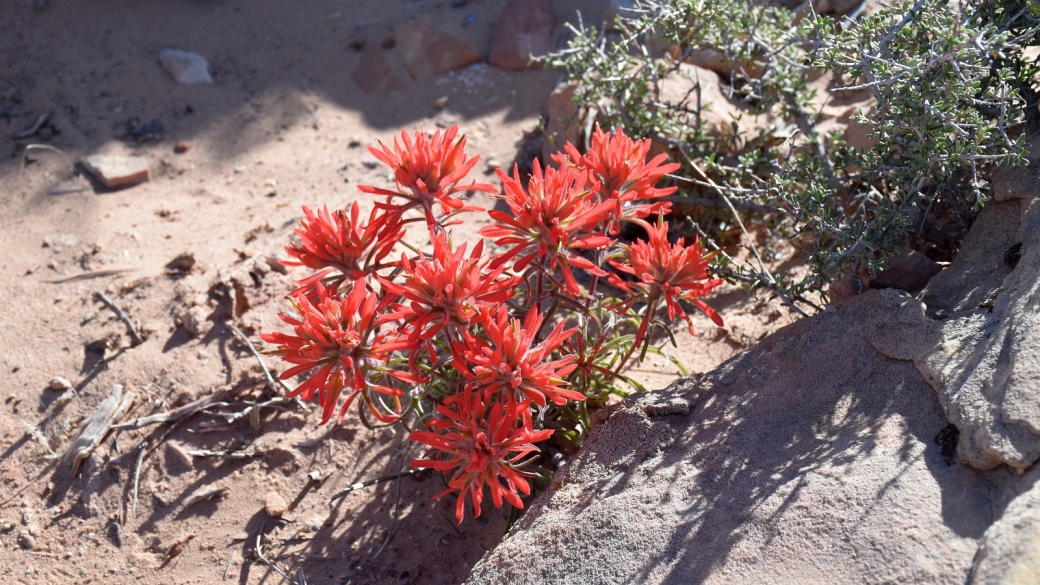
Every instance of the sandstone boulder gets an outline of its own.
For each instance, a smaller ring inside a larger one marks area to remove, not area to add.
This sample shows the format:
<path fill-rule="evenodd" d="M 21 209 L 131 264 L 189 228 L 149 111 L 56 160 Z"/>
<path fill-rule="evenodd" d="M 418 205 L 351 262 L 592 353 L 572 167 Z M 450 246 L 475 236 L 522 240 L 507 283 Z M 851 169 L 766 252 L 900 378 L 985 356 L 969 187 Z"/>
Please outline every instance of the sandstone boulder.
<path fill-rule="evenodd" d="M 521 70 L 538 66 L 531 63 L 531 57 L 542 57 L 554 50 L 553 37 L 557 23 L 557 16 L 551 0 L 514 0 L 508 4 L 496 23 L 493 33 L 489 61 L 492 65 L 509 70 Z"/>
<path fill-rule="evenodd" d="M 482 61 L 481 53 L 470 43 L 439 30 L 430 17 L 424 15 L 408 22 L 394 31 L 395 46 L 404 61 L 406 67 L 414 79 L 425 79 Z"/>
<path fill-rule="evenodd" d="M 948 424 L 934 391 L 911 363 L 886 356 L 868 340 L 872 333 L 921 313 L 920 303 L 902 292 L 872 290 L 779 332 L 707 374 L 690 378 L 622 404 L 593 434 L 578 456 L 557 473 L 555 482 L 497 548 L 484 557 L 473 569 L 468 583 L 944 583 L 963 582 L 972 565 L 978 539 L 992 522 L 991 483 L 971 468 L 956 463 L 948 465 L 934 439 Z"/>
<path fill-rule="evenodd" d="M 955 262 L 932 278 L 917 298 L 893 288 L 869 290 L 776 333 L 711 372 L 679 381 L 664 391 L 636 396 L 615 408 L 501 544 L 474 567 L 469 583 L 934 583 L 1005 584 L 1040 582 L 1040 419 L 1040 178 L 1035 167 L 1040 154 L 1034 147 L 1031 167 L 997 170 L 992 200 L 975 222 Z"/>

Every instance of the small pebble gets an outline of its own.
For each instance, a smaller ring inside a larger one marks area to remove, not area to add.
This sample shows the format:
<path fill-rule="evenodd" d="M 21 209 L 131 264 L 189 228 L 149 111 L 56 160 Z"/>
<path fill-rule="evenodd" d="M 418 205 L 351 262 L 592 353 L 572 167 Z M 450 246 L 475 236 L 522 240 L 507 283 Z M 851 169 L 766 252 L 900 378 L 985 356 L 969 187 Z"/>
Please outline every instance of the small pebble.
<path fill-rule="evenodd" d="M 19 535 L 18 542 L 19 546 L 26 550 L 33 550 L 35 547 L 35 539 L 32 535 L 23 532 L 23 533 Z"/>
<path fill-rule="evenodd" d="M 280 257 L 276 254 L 270 254 L 265 260 L 268 265 L 270 269 L 281 274 L 288 274 L 289 268 L 282 263 Z"/>
<path fill-rule="evenodd" d="M 308 477 L 310 481 L 319 481 L 321 478 L 321 472 L 317 470 L 316 470 L 309 472 Z"/>
<path fill-rule="evenodd" d="M 352 148 L 359 147 L 362 143 L 361 138 L 356 135 L 351 135 L 348 141 L 348 146 Z"/>
<path fill-rule="evenodd" d="M 63 391 L 72 388 L 71 382 L 61 376 L 57 376 L 52 379 L 49 384 L 50 389 L 57 391 Z"/>
<path fill-rule="evenodd" d="M 449 96 L 443 96 L 435 101 L 433 105 L 437 109 L 443 109 L 448 105 L 449 101 Z"/>
<path fill-rule="evenodd" d="M 88 312 L 83 318 L 80 325 L 84 325 L 96 318 L 96 313 L 94 312 Z"/>
<path fill-rule="evenodd" d="M 281 517 L 287 511 L 288 505 L 282 496 L 276 492 L 271 492 L 266 494 L 263 499 L 265 512 L 270 516 L 276 518 Z"/>
<path fill-rule="evenodd" d="M 252 272 L 256 274 L 261 277 L 269 273 L 272 269 L 270 265 L 264 260 L 258 260 L 253 263 Z"/>
<path fill-rule="evenodd" d="M 367 159 L 362 161 L 363 166 L 368 169 L 375 169 L 379 166 L 379 162 L 374 159 Z"/>
<path fill-rule="evenodd" d="M 188 152 L 192 147 L 190 143 L 186 141 L 177 141 L 176 146 L 175 144 L 174 152 L 178 154 L 182 154 Z"/>

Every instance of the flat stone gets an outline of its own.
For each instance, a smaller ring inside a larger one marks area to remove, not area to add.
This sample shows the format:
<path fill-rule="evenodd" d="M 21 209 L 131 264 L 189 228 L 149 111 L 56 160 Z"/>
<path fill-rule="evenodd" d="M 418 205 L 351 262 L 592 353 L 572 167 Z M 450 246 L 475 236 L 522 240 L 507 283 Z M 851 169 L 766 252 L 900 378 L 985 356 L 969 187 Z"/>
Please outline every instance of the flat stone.
<path fill-rule="evenodd" d="M 163 49 L 159 55 L 159 62 L 176 82 L 183 85 L 206 84 L 212 84 L 213 80 L 210 74 L 208 61 L 202 56 L 196 53 L 175 49 Z"/>
<path fill-rule="evenodd" d="M 578 144 L 581 134 L 581 119 L 579 115 L 579 106 L 574 100 L 577 82 L 568 82 L 559 84 L 551 93 L 548 100 L 548 113 L 545 131 L 546 139 L 543 149 L 543 156 L 546 161 L 552 154 L 562 151 L 565 144 L 569 142 L 574 144 Z"/>
<path fill-rule="evenodd" d="M 73 387 L 72 383 L 68 380 L 61 376 L 57 376 L 52 379 L 49 384 L 49 389 L 57 391 L 62 391 L 70 389 Z"/>
<path fill-rule="evenodd" d="M 496 23 L 493 34 L 489 62 L 494 66 L 509 70 L 522 70 L 541 66 L 531 62 L 531 57 L 540 57 L 546 55 L 554 50 L 553 36 L 557 23 L 557 16 L 551 0 L 514 0 L 506 6 Z"/>
<path fill-rule="evenodd" d="M 132 186 L 149 180 L 150 174 L 148 160 L 143 157 L 131 156 L 127 157 L 112 155 L 92 155 L 81 158 L 81 163 L 88 172 L 95 177 L 107 188 L 115 188 Z"/>
<path fill-rule="evenodd" d="M 425 15 L 414 19 L 396 29 L 393 34 L 396 44 L 396 49 L 401 56 L 411 76 L 415 79 L 425 79 L 482 61 L 482 55 L 474 46 L 466 41 L 439 30 L 430 17 Z"/>
<path fill-rule="evenodd" d="M 372 94 L 378 91 L 381 84 L 390 73 L 390 66 L 381 47 L 374 43 L 367 43 L 362 51 L 359 62 L 351 76 L 352 81 L 366 94 Z"/>
<path fill-rule="evenodd" d="M 263 497 L 264 508 L 265 512 L 271 517 L 278 518 L 285 514 L 288 508 L 288 506 L 284 498 L 279 493 L 271 491 Z"/>

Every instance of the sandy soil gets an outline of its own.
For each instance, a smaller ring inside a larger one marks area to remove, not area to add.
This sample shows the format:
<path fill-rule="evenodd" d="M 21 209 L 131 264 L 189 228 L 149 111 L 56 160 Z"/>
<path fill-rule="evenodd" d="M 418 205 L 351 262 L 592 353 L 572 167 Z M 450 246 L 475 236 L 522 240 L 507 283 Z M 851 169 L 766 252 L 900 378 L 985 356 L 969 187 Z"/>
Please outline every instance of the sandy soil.
<path fill-rule="evenodd" d="M 440 477 L 419 475 L 358 490 L 330 505 L 329 497 L 352 483 L 395 473 L 418 451 L 401 446 L 390 431 L 368 431 L 351 418 L 339 428 L 318 428 L 316 411 L 278 405 L 230 423 L 215 414 L 111 434 L 74 477 L 57 459 L 116 383 L 137 395 L 129 418 L 162 412 L 221 391 L 228 397 L 225 414 L 271 398 L 257 361 L 225 324 L 234 324 L 251 337 L 272 328 L 294 275 L 254 269 L 252 258 L 275 252 L 284 244 L 304 205 L 369 203 L 355 188 L 358 183 L 386 184 L 387 176 L 363 147 L 401 131 L 458 123 L 470 139 L 470 152 L 502 162 L 513 161 L 525 132 L 534 129 L 559 74 L 553 71 L 504 72 L 482 64 L 423 81 L 411 81 L 389 49 L 388 60 L 407 82 L 399 91 L 365 94 L 350 79 L 361 57 L 351 42 L 381 43 L 390 30 L 419 14 L 429 14 L 442 29 L 470 41 L 486 53 L 503 0 L 472 0 L 461 9 L 444 2 L 389 0 L 313 0 L 302 4 L 265 0 L 165 0 L 156 2 L 51 0 L 42 11 L 21 0 L 5 2 L 0 19 L 0 246 L 0 515 L 0 580 L 4 583 L 277 583 L 283 579 L 256 557 L 256 544 L 297 582 L 333 583 L 364 568 L 352 583 L 458 583 L 505 531 L 506 515 L 493 508 L 455 528 L 449 501 L 429 499 L 444 488 Z M 778 310 L 729 289 L 711 301 L 728 322 L 722 330 L 699 318 L 697 338 L 682 332 L 676 356 L 692 371 L 706 371 L 789 320 Z M 109 191 L 86 177 L 72 161 L 92 153 L 138 154 L 148 158 L 154 171 L 150 183 Z M 168 47 L 197 51 L 210 59 L 214 85 L 177 86 L 156 62 L 159 51 Z M 149 333 L 145 343 L 133 347 L 122 322 L 93 297 L 96 289 L 116 300 Z M 663 387 L 677 376 L 676 367 L 649 360 L 633 372 L 649 387 Z M 579 8 L 586 22 L 599 22 L 605 1 L 557 0 L 560 19 L 572 19 Z M 206 318 L 199 338 L 178 327 L 178 317 L 193 307 Z M 265 513 L 264 498 L 273 491 L 283 497 L 290 509 L 279 519 Z M 166 268 L 167 262 L 189 251 L 197 263 L 186 275 Z M 228 488 L 223 496 L 182 509 L 193 495 L 215 487 Z M 74 383 L 75 397 L 47 388 L 56 375 Z M 51 115 L 34 137 L 13 140 L 43 113 Z M 134 468 L 145 442 L 136 510 L 132 510 Z M 183 455 L 202 450 L 245 453 L 242 459 Z M 64 154 L 35 149 L 22 169 L 24 147 L 32 143 L 53 145 Z M 483 219 L 475 217 L 456 234 L 470 239 Z M 172 546 L 190 536 L 180 553 L 160 568 Z M 444 111 L 432 105 L 442 95 L 450 98 Z M 177 141 L 188 142 L 190 151 L 174 154 Z M 378 561 L 366 566 L 394 530 Z M 475 204 L 492 206 L 492 199 L 476 195 Z"/>

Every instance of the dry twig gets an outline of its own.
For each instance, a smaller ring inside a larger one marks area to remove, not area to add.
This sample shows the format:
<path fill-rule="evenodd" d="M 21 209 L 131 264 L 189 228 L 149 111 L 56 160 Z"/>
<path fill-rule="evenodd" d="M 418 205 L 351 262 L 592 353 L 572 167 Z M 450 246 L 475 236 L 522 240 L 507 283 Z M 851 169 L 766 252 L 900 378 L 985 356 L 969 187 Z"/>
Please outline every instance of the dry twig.
<path fill-rule="evenodd" d="M 71 466 L 71 475 L 74 476 L 78 470 L 81 463 L 106 436 L 114 421 L 126 411 L 134 399 L 135 393 L 128 391 L 124 394 L 122 385 L 115 385 L 108 398 L 103 401 L 89 418 L 83 431 L 72 443 L 62 458 L 62 462 Z"/>
<path fill-rule="evenodd" d="M 194 505 L 203 501 L 212 499 L 216 497 L 222 497 L 229 491 L 229 487 L 218 487 L 198 492 L 192 495 L 180 506 L 175 515 L 178 515 L 184 512 Z"/>
<path fill-rule="evenodd" d="M 122 320 L 127 327 L 132 339 L 132 344 L 135 346 L 145 342 L 137 326 L 126 312 L 121 308 L 110 298 L 103 293 L 95 289 L 93 292 L 94 296 L 116 314 L 120 320 Z"/>
<path fill-rule="evenodd" d="M 183 551 L 187 546 L 189 542 L 197 536 L 196 533 L 191 533 L 175 541 L 168 550 L 159 568 L 160 569 L 164 568 L 171 560 L 183 552 Z"/>

